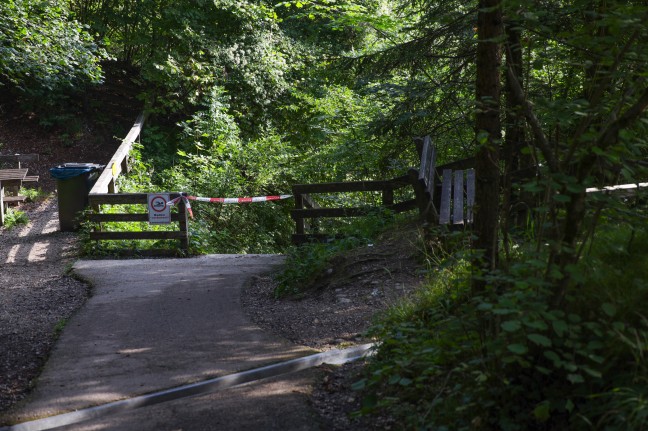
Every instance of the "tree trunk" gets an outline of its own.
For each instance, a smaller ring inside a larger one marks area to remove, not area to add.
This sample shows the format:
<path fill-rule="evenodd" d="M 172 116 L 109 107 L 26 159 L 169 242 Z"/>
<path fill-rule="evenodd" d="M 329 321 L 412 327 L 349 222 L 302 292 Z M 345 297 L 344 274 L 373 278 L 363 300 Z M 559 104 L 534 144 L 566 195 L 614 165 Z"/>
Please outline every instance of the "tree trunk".
<path fill-rule="evenodd" d="M 501 0 L 480 0 L 478 16 L 478 39 L 476 65 L 477 74 L 476 89 L 477 112 L 476 117 L 476 133 L 478 148 L 476 159 L 476 201 L 475 230 L 476 238 L 474 246 L 481 256 L 477 263 L 487 272 L 497 267 L 498 243 L 498 227 L 500 192 L 499 146 L 501 142 L 500 99 L 501 86 L 500 79 L 501 53 L 501 39 L 503 31 Z M 475 279 L 472 290 L 477 293 L 483 291 L 485 283 L 482 279 Z"/>

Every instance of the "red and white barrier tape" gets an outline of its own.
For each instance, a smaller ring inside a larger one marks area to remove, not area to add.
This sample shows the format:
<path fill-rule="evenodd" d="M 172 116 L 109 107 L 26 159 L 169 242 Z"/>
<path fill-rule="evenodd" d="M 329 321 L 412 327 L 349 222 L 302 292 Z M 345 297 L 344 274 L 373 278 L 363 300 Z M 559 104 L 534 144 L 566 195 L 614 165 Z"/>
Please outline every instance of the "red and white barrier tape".
<path fill-rule="evenodd" d="M 185 206 L 186 209 L 191 219 L 192 218 L 193 220 L 193 213 L 189 201 L 188 197 L 183 194 L 180 196 L 171 200 L 167 202 L 167 206 L 171 206 L 175 205 L 182 200 L 184 202 Z"/>
<path fill-rule="evenodd" d="M 265 196 L 253 197 L 231 198 L 208 198 L 204 197 L 186 196 L 190 200 L 194 200 L 204 202 L 231 204 L 252 203 L 259 202 L 272 201 L 286 199 L 292 197 L 292 195 L 279 195 L 277 196 Z"/>
<path fill-rule="evenodd" d="M 184 193 L 182 195 L 167 202 L 168 206 L 176 205 L 181 199 L 185 204 L 185 206 L 191 218 L 193 218 L 193 215 L 189 201 L 192 200 L 196 201 L 217 203 L 230 204 L 252 203 L 259 202 L 273 201 L 286 199 L 292 197 L 292 195 L 261 196 L 257 197 L 226 198 L 212 198 L 191 196 Z"/>

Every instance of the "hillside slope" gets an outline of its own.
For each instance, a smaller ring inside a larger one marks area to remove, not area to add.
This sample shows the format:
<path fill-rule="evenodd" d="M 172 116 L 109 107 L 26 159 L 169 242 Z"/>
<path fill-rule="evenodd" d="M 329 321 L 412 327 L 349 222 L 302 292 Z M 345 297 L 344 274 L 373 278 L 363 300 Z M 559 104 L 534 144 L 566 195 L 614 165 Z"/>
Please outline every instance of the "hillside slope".
<path fill-rule="evenodd" d="M 69 113 L 62 114 L 52 113 L 38 115 L 34 112 L 25 111 L 14 101 L 0 104 L 0 154 L 25 154 L 34 153 L 40 156 L 40 161 L 25 165 L 29 170 L 29 175 L 40 175 L 38 187 L 47 192 L 55 190 L 56 183 L 49 174 L 49 169 L 62 163 L 73 162 L 106 164 L 134 122 L 142 107 L 142 103 L 135 99 L 137 89 L 124 72 L 117 69 L 106 69 L 106 84 L 88 90 L 81 99 L 75 100 Z M 50 125 L 46 127 L 41 124 Z"/>

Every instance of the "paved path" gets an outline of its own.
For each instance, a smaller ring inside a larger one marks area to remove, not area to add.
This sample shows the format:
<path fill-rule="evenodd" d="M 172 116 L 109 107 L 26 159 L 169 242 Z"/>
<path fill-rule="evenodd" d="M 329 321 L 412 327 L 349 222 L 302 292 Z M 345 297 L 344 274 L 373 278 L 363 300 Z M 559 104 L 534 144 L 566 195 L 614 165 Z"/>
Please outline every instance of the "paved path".
<path fill-rule="evenodd" d="M 269 271 L 281 262 L 282 257 L 263 255 L 213 255 L 187 259 L 168 259 L 80 261 L 74 265 L 74 272 L 94 285 L 93 296 L 69 322 L 55 348 L 29 401 L 12 416 L 18 422 L 71 411 L 224 375 L 314 353 L 267 333 L 246 319 L 240 308 L 240 290 L 253 276 Z M 69 429 L 242 429 L 235 423 L 229 423 L 234 407 L 230 398 L 218 394 L 193 399 L 191 404 L 180 400 L 135 413 L 131 412 L 85 428 L 73 427 Z M 280 383 L 272 381 L 236 389 L 245 399 L 238 402 L 242 407 L 262 412 L 266 407 L 257 402 L 264 390 L 272 392 Z M 309 418 L 303 417 L 292 428 L 273 420 L 257 423 L 251 429 L 315 429 Z M 291 378 L 298 382 L 310 374 L 303 373 Z M 277 412 L 272 406 L 283 405 L 269 403 L 267 413 Z M 287 401 L 288 414 L 295 408 Z M 297 383 L 297 392 L 307 387 Z"/>

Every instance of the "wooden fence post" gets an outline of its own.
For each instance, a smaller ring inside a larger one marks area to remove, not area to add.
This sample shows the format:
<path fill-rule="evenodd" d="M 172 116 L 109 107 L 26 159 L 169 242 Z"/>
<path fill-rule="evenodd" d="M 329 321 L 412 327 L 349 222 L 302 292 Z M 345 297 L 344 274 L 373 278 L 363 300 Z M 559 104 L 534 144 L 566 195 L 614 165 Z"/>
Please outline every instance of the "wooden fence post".
<path fill-rule="evenodd" d="M 387 206 L 393 205 L 394 203 L 394 191 L 393 187 L 386 187 L 382 192 L 382 205 Z"/>
<path fill-rule="evenodd" d="M 178 210 L 180 218 L 179 221 L 179 229 L 183 235 L 180 241 L 180 247 L 184 252 L 188 254 L 189 248 L 189 241 L 188 218 L 188 213 L 185 202 L 181 200 L 178 206 Z"/>
<path fill-rule="evenodd" d="M 305 233 L 304 219 L 298 216 L 295 217 L 296 229 L 296 235 L 304 235 Z M 295 201 L 295 208 L 300 210 L 304 208 L 304 202 L 303 195 L 294 193 L 293 192 Z"/>

